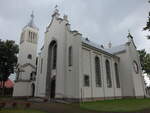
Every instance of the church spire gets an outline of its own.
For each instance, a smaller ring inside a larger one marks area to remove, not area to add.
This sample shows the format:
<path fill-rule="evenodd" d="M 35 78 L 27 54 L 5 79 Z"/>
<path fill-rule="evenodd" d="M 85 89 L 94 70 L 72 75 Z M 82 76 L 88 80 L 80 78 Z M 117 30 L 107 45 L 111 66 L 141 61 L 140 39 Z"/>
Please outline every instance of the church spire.
<path fill-rule="evenodd" d="M 31 18 L 29 22 L 25 27 L 30 27 L 36 29 L 38 29 L 34 23 L 34 13 L 33 10 L 30 16 Z"/>

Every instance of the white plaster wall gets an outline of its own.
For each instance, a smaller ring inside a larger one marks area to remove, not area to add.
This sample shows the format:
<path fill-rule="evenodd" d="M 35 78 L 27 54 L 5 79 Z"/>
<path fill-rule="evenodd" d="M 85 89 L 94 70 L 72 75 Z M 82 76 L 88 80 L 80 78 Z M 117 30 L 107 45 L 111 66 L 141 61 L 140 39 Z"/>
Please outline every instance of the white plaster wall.
<path fill-rule="evenodd" d="M 21 77 L 20 75 L 19 79 L 24 80 L 30 80 L 30 76 L 31 72 L 34 72 L 32 71 L 36 72 L 34 71 L 36 70 L 29 65 L 27 66 L 23 69 L 24 71 L 25 72 L 21 72 Z"/>
<path fill-rule="evenodd" d="M 114 89 L 114 77 L 112 76 L 114 76 L 112 72 L 114 68 L 112 64 L 112 60 L 111 57 L 104 55 L 103 61 L 103 65 L 104 69 L 103 67 L 104 73 L 103 72 L 104 76 L 104 85 L 105 93 L 105 97 L 114 97 L 115 96 L 114 92 L 115 94 Z M 111 71 L 110 69 L 111 73 L 111 77 L 112 87 L 110 88 L 107 87 L 107 80 L 106 71 L 106 67 L 105 63 L 106 59 L 109 60 L 110 64 L 110 67 Z"/>
<path fill-rule="evenodd" d="M 132 73 L 134 86 L 135 92 L 135 96 L 144 96 L 145 92 L 144 87 L 144 80 L 143 80 L 141 67 L 139 58 L 138 54 L 139 55 L 137 51 L 136 50 L 136 49 L 133 44 L 132 42 L 129 47 L 129 54 L 131 58 L 132 63 L 131 61 L 130 64 L 131 66 L 132 64 L 132 68 L 130 69 L 132 69 Z M 133 67 L 133 61 L 136 61 L 138 65 L 139 71 L 139 73 L 136 73 Z"/>
<path fill-rule="evenodd" d="M 82 80 L 80 80 L 81 84 L 82 93 L 81 97 L 84 98 L 93 98 L 97 97 L 101 98 L 114 97 L 122 97 L 121 88 L 116 88 L 116 81 L 114 69 L 114 62 L 119 62 L 119 59 L 111 56 L 109 56 L 101 52 L 96 51 L 92 49 L 86 47 L 82 47 L 82 76 Z M 100 58 L 100 66 L 102 83 L 102 87 L 96 87 L 95 74 L 95 63 L 94 59 L 96 55 Z M 110 62 L 111 73 L 112 87 L 110 88 L 107 87 L 106 70 L 105 61 L 107 58 Z M 90 76 L 90 86 L 88 87 L 84 87 L 84 74 L 86 74 Z"/>
<path fill-rule="evenodd" d="M 91 63 L 92 67 L 92 79 L 93 93 L 93 97 L 104 97 L 104 84 L 103 86 L 104 80 L 103 82 L 104 78 L 103 69 L 102 58 L 102 54 L 98 53 L 96 53 L 92 52 L 91 62 L 92 61 Z M 100 87 L 96 87 L 96 81 L 95 77 L 96 79 L 95 66 L 95 56 L 98 56 L 100 60 L 100 68 L 101 76 L 102 86 Z"/>
<path fill-rule="evenodd" d="M 44 95 L 45 93 L 40 90 L 44 87 L 41 87 L 46 84 L 43 84 L 43 78 L 42 74 L 43 70 L 41 73 L 41 65 L 42 53 L 44 52 L 41 52 L 38 57 L 38 61 L 37 70 L 36 80 L 35 85 L 36 86 L 35 89 L 35 96 L 42 97 L 46 95 Z"/>
<path fill-rule="evenodd" d="M 132 42 L 126 44 L 126 52 L 120 53 L 116 55 L 120 57 L 120 64 L 119 64 L 121 76 L 121 80 L 122 92 L 123 96 L 144 96 L 145 92 L 144 87 L 144 81 L 142 76 L 141 65 L 140 67 L 140 62 L 136 49 L 134 45 L 134 42 L 130 41 Z M 137 75 L 135 72 L 133 68 L 133 63 L 134 59 L 138 64 L 139 69 L 139 73 Z"/>
<path fill-rule="evenodd" d="M 14 86 L 13 96 L 15 97 L 22 96 L 31 96 L 32 94 L 31 83 L 29 82 L 16 82 Z"/>
<path fill-rule="evenodd" d="M 38 34 L 38 32 L 37 30 L 27 27 L 28 28 L 23 29 L 23 30 L 25 33 L 24 38 L 25 36 L 25 41 L 24 42 L 20 44 L 19 48 L 18 63 L 18 64 L 22 65 L 26 63 L 31 63 L 29 64 L 35 65 L 36 61 L 37 51 L 37 43 L 31 43 L 27 41 L 29 37 L 28 32 L 30 31 L 28 30 L 35 32 L 37 35 Z M 32 59 L 28 59 L 27 57 L 30 53 L 32 55 Z M 36 40 L 38 40 L 38 35 L 37 36 L 36 38 L 37 38 Z"/>
<path fill-rule="evenodd" d="M 120 72 L 119 59 L 115 59 L 115 57 L 113 61 L 112 60 L 113 69 L 113 73 L 114 77 L 113 75 L 114 85 L 114 93 L 116 94 L 113 94 L 117 97 L 122 97 L 122 93 L 121 90 L 122 92 L 121 87 L 121 76 L 120 78 L 121 73 Z M 115 71 L 114 63 L 117 63 L 118 65 L 119 81 L 120 81 L 120 88 L 117 88 L 116 78 Z"/>
<path fill-rule="evenodd" d="M 47 66 L 48 52 L 49 44 L 50 44 L 52 40 L 56 40 L 57 44 L 57 67 L 56 74 L 57 72 L 56 79 L 56 96 L 54 97 L 58 98 L 61 97 L 66 96 L 65 91 L 65 83 L 66 69 L 67 65 L 66 58 L 67 55 L 66 50 L 67 45 L 66 44 L 66 36 L 67 38 L 66 31 L 66 22 L 59 20 L 58 19 L 54 17 L 50 26 L 45 34 L 44 48 L 42 52 L 43 62 L 43 68 L 42 79 L 40 81 L 41 86 L 40 91 L 44 96 L 45 94 L 46 82 L 47 70 Z"/>
<path fill-rule="evenodd" d="M 81 35 L 75 35 L 72 31 L 71 33 L 66 25 L 67 22 L 63 20 L 53 17 L 51 23 L 47 29 L 47 32 L 45 32 L 44 48 L 39 56 L 38 69 L 37 73 L 38 73 L 37 77 L 38 81 L 36 83 L 38 87 L 37 90 L 37 96 L 45 96 L 46 80 L 47 73 L 48 47 L 52 40 L 56 40 L 57 42 L 57 68 L 56 73 L 57 71 L 56 80 L 56 98 L 62 97 L 73 98 L 79 98 L 104 97 L 121 96 L 121 91 L 120 89 L 116 89 L 114 83 L 114 79 L 115 79 L 113 70 L 114 68 L 112 64 L 112 63 L 114 59 L 110 57 L 109 58 L 110 62 L 112 69 L 111 67 L 112 88 L 106 88 L 106 80 L 105 59 L 105 55 L 100 52 L 98 52 L 98 56 L 100 57 L 101 62 L 102 84 L 103 84 L 101 88 L 96 87 L 95 84 L 95 73 L 94 56 L 97 54 L 93 52 L 96 50 L 84 49 L 83 48 L 81 41 Z M 72 66 L 68 66 L 68 50 L 69 46 L 72 46 L 73 50 L 73 64 Z M 83 82 L 84 84 L 83 78 L 84 74 L 86 74 L 90 76 L 90 86 L 85 88 Z M 42 73 L 39 72 L 40 68 L 40 61 L 42 57 L 43 59 L 43 69 Z"/>
<path fill-rule="evenodd" d="M 74 35 L 66 30 L 67 31 L 67 35 L 66 46 L 67 44 L 66 48 L 67 46 L 66 51 L 66 73 L 64 81 L 65 80 L 64 84 L 65 82 L 65 93 L 66 97 L 71 98 L 80 98 L 79 80 L 79 75 L 80 67 L 81 67 L 79 59 L 80 59 L 80 53 L 79 51 L 81 47 L 81 35 L 77 34 L 79 35 Z M 73 60 L 72 65 L 73 66 L 69 66 L 68 63 L 68 50 L 71 45 L 72 47 L 72 62 Z"/>
<path fill-rule="evenodd" d="M 92 78 L 91 67 L 90 63 L 91 65 L 91 60 L 90 56 L 91 58 L 90 51 L 91 50 L 83 49 L 82 50 L 82 55 L 83 69 L 83 73 L 82 77 L 83 79 L 82 83 L 83 87 L 83 96 L 81 97 L 86 98 L 91 98 L 92 96 Z M 88 75 L 89 77 L 89 82 L 90 80 L 89 85 L 88 87 L 86 86 L 84 86 L 84 75 Z"/>
<path fill-rule="evenodd" d="M 120 57 L 119 68 L 120 66 L 120 76 L 122 91 L 122 95 L 125 96 L 134 96 L 134 88 L 133 83 L 132 72 L 131 70 L 132 66 L 128 64 L 130 64 L 130 59 L 129 54 L 126 48 L 126 52 L 118 54 L 116 55 Z"/>
<path fill-rule="evenodd" d="M 36 61 L 36 54 L 37 48 L 37 44 L 29 43 L 30 42 L 25 42 L 21 44 L 19 48 L 19 49 L 18 64 L 22 65 L 28 63 L 33 64 L 31 65 L 35 65 Z M 32 55 L 32 59 L 28 59 L 27 57 L 30 53 Z"/>
<path fill-rule="evenodd" d="M 21 43 L 19 47 L 18 63 L 20 67 L 21 66 L 25 64 L 29 63 L 34 66 L 36 67 L 36 60 L 37 52 L 36 54 L 37 50 L 37 45 L 36 41 L 38 40 L 38 31 L 39 30 L 35 29 L 29 27 L 25 27 L 23 30 L 24 34 L 24 42 Z M 15 82 L 14 90 L 13 92 L 13 96 L 30 96 L 32 95 L 31 82 L 27 82 L 26 80 L 30 80 L 30 76 L 31 72 L 35 71 L 35 69 L 33 68 L 29 65 L 21 69 L 25 71 L 24 72 L 20 72 L 19 76 L 19 80 Z M 27 40 L 29 40 L 29 30 L 36 33 L 37 35 L 36 39 L 35 37 L 35 42 L 33 43 L 28 42 Z M 32 55 L 32 59 L 28 59 L 28 55 L 30 54 Z"/>

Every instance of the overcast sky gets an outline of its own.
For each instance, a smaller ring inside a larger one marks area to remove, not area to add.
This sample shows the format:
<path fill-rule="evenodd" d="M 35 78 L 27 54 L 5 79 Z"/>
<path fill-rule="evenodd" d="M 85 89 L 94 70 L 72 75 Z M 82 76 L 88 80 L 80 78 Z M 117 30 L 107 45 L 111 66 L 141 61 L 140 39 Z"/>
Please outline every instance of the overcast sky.
<path fill-rule="evenodd" d="M 40 48 L 42 45 L 44 37 L 44 34 L 46 27 L 50 22 L 52 13 L 56 4 L 59 6 L 59 10 L 61 15 L 62 16 L 67 13 L 72 30 L 77 30 L 82 33 L 84 37 L 88 37 L 91 40 L 101 45 L 102 44 L 107 45 L 107 43 L 111 41 L 113 46 L 122 44 L 128 41 L 126 37 L 129 29 L 131 33 L 134 37 L 135 43 L 139 50 L 144 48 L 150 52 L 150 41 L 143 37 L 149 33 L 141 31 L 144 26 L 145 26 L 150 9 L 150 5 L 147 1 L 149 0 L 0 0 L 0 39 L 6 40 L 6 39 L 10 40 L 14 40 L 18 43 L 20 39 L 20 35 L 23 27 L 29 22 L 32 10 L 34 10 L 35 18 L 35 23 L 39 30 L 39 44 L 38 48 Z"/>

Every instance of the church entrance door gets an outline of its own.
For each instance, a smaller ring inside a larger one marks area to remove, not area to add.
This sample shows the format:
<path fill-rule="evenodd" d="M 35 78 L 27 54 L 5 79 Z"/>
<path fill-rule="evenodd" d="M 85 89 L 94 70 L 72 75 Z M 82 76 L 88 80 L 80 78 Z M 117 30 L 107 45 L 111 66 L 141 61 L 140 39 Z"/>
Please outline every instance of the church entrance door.
<path fill-rule="evenodd" d="M 56 76 L 53 76 L 51 80 L 51 89 L 50 93 L 51 91 L 50 98 L 53 99 L 55 98 L 55 93 L 56 81 Z"/>
<path fill-rule="evenodd" d="M 52 99 L 56 98 L 55 97 L 56 82 L 57 71 L 56 70 L 57 64 L 56 66 L 57 62 L 57 42 L 54 40 L 52 41 L 51 42 L 48 49 L 48 58 L 47 71 L 46 86 L 46 96 Z"/>
<path fill-rule="evenodd" d="M 32 93 L 31 91 L 32 95 L 30 96 L 34 97 L 35 90 L 35 86 L 33 82 L 32 84 L 31 87 Z"/>

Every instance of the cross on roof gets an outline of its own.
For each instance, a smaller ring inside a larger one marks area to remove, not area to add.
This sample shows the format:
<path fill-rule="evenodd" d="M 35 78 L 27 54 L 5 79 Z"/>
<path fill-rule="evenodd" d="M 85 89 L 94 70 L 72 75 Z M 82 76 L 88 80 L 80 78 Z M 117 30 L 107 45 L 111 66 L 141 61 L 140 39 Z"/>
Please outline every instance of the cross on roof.
<path fill-rule="evenodd" d="M 130 32 L 130 30 L 128 30 L 128 36 L 126 37 L 133 39 L 133 37 Z"/>
<path fill-rule="evenodd" d="M 59 8 L 58 7 L 58 5 L 55 5 L 55 9 Z"/>
<path fill-rule="evenodd" d="M 31 18 L 33 21 L 34 17 L 34 12 L 32 11 Z"/>

